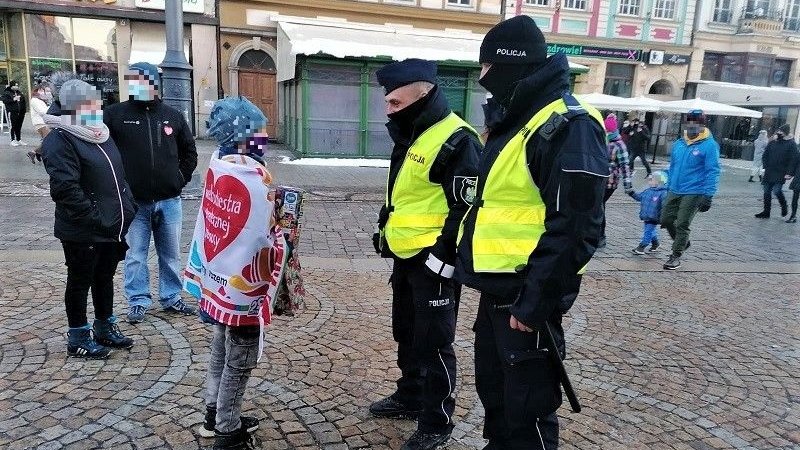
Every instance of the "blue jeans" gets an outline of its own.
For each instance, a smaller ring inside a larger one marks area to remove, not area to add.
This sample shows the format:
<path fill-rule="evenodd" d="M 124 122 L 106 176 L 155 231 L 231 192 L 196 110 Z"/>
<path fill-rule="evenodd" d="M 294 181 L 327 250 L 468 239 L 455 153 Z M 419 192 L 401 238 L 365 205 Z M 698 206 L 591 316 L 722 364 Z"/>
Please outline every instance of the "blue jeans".
<path fill-rule="evenodd" d="M 642 239 L 639 245 L 646 246 L 652 243 L 656 243 L 659 241 L 658 230 L 658 225 L 651 223 L 644 223 L 644 230 Z"/>
<path fill-rule="evenodd" d="M 169 308 L 179 300 L 182 287 L 180 249 L 180 239 L 182 224 L 182 205 L 180 196 L 155 202 L 145 202 L 137 201 L 138 211 L 125 238 L 129 247 L 124 264 L 124 287 L 129 306 L 143 306 L 147 309 L 152 303 L 150 289 L 150 280 L 147 260 L 151 237 L 153 238 L 158 259 L 159 275 L 159 299 L 163 308 Z"/>

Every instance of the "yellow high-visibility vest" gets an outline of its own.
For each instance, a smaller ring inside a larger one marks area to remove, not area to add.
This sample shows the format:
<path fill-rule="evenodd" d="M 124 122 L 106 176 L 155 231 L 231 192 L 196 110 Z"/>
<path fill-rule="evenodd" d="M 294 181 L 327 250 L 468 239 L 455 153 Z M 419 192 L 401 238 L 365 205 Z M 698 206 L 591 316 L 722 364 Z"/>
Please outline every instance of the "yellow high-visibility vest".
<path fill-rule="evenodd" d="M 478 207 L 472 238 L 472 260 L 474 273 L 513 273 L 526 266 L 529 258 L 545 229 L 544 225 L 546 210 L 538 188 L 533 181 L 527 162 L 526 146 L 528 141 L 539 128 L 546 123 L 553 113 L 564 114 L 569 110 L 563 99 L 558 99 L 537 112 L 527 123 L 502 149 L 486 177 L 480 203 L 472 208 Z M 580 101 L 579 104 L 603 127 L 603 117 L 596 109 Z M 462 221 L 459 240 L 463 237 L 464 225 Z M 471 217 L 471 210 L 464 218 Z M 586 271 L 584 267 L 579 273 Z"/>
<path fill-rule="evenodd" d="M 391 252 L 399 258 L 408 259 L 418 254 L 422 249 L 432 246 L 440 235 L 449 211 L 447 200 L 441 185 L 430 181 L 430 170 L 443 144 L 459 129 L 464 128 L 477 135 L 474 129 L 452 111 L 449 115 L 423 132 L 412 144 L 407 153 L 393 186 L 391 199 L 388 195 L 388 179 L 387 186 L 386 205 L 389 211 L 389 216 L 383 231 Z"/>

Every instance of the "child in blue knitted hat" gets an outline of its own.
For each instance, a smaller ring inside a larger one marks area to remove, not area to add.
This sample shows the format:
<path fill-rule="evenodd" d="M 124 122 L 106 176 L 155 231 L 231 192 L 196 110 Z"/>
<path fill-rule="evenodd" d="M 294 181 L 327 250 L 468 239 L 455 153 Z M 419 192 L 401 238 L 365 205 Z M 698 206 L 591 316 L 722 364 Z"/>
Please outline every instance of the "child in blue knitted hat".
<path fill-rule="evenodd" d="M 268 140 L 268 134 L 263 130 L 269 122 L 268 118 L 252 103 L 247 98 L 239 96 L 222 99 L 216 102 L 206 123 L 209 135 L 217 140 L 219 147 L 219 153 L 221 158 L 227 155 L 238 154 L 246 155 L 262 163 Z"/>
<path fill-rule="evenodd" d="M 648 183 L 650 187 L 639 193 L 632 190 L 628 192 L 631 197 L 640 202 L 641 206 L 640 211 L 640 218 L 644 223 L 644 229 L 642 238 L 639 245 L 631 251 L 635 254 L 641 255 L 645 254 L 645 248 L 649 245 L 648 253 L 656 252 L 659 246 L 658 231 L 662 208 L 667 195 L 667 174 L 661 171 L 655 171 L 648 178 Z"/>

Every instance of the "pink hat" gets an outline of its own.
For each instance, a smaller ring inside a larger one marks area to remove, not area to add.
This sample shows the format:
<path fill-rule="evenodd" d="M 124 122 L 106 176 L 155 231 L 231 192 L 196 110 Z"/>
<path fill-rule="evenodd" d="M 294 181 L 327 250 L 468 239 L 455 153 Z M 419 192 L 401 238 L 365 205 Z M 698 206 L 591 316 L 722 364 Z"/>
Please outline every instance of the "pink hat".
<path fill-rule="evenodd" d="M 606 117 L 604 122 L 605 128 L 607 132 L 613 132 L 618 130 L 618 124 L 617 119 L 615 114 L 611 113 Z"/>

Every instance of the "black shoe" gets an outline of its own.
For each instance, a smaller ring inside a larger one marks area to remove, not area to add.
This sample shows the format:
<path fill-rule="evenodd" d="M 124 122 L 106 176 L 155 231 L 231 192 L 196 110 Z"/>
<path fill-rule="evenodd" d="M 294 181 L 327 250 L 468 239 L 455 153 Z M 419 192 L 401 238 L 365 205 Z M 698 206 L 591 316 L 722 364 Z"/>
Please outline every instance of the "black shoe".
<path fill-rule="evenodd" d="M 797 220 L 795 216 L 791 216 L 790 218 L 786 220 L 786 223 L 796 223 L 797 221 Z"/>
<path fill-rule="evenodd" d="M 109 357 L 111 350 L 95 341 L 91 335 L 91 331 L 88 328 L 70 329 L 68 333 L 67 356 L 74 357 L 92 359 L 105 359 Z"/>
<path fill-rule="evenodd" d="M 763 211 L 753 216 L 756 218 L 762 219 L 766 219 L 770 218 L 770 213 L 765 211 Z"/>
<path fill-rule="evenodd" d="M 781 216 L 784 217 L 788 215 L 788 206 L 784 204 L 785 205 L 781 205 Z"/>
<path fill-rule="evenodd" d="M 201 437 L 210 438 L 215 437 L 216 412 L 216 408 L 208 407 L 206 409 L 205 421 L 196 430 Z M 242 425 L 246 432 L 252 433 L 259 428 L 259 420 L 254 417 L 242 416 L 240 418 Z"/>
<path fill-rule="evenodd" d="M 225 434 L 221 433 L 216 433 L 215 437 L 215 441 L 213 446 L 213 450 L 252 450 L 261 449 L 260 445 L 252 434 L 248 433 L 245 429 L 241 428 L 234 432 Z"/>
<path fill-rule="evenodd" d="M 401 450 L 434 450 L 447 443 L 450 439 L 451 433 L 442 434 L 428 433 L 424 433 L 418 430 L 417 429 L 401 448 Z"/>
<path fill-rule="evenodd" d="M 675 270 L 681 266 L 680 258 L 681 257 L 674 254 L 672 254 L 668 259 L 668 260 L 663 266 L 664 269 L 669 270 Z"/>
<path fill-rule="evenodd" d="M 649 253 L 653 253 L 658 251 L 659 247 L 659 241 L 655 240 L 653 242 L 652 240 L 651 247 L 646 251 Z"/>
<path fill-rule="evenodd" d="M 639 244 L 636 248 L 632 249 L 632 253 L 639 255 L 644 255 L 645 253 L 645 245 Z"/>
<path fill-rule="evenodd" d="M 750 176 L 748 182 L 752 182 L 750 183 L 754 182 L 753 176 Z"/>
<path fill-rule="evenodd" d="M 127 337 L 121 332 L 117 323 L 106 320 L 94 320 L 94 336 L 96 341 L 104 346 L 112 348 L 129 349 L 133 346 L 134 342 L 133 339 Z"/>
<path fill-rule="evenodd" d="M 377 417 L 396 418 L 408 418 L 415 419 L 421 412 L 421 408 L 413 408 L 397 400 L 390 396 L 371 404 L 369 410 L 371 414 Z"/>

